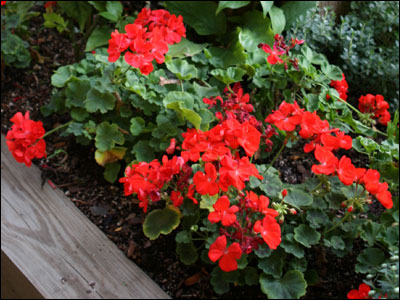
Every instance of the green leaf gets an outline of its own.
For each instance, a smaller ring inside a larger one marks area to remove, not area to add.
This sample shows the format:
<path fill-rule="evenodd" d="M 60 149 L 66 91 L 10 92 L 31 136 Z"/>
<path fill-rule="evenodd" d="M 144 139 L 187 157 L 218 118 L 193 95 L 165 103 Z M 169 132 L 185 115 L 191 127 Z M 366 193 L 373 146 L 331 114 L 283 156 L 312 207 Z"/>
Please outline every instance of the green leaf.
<path fill-rule="evenodd" d="M 298 243 L 294 241 L 294 238 L 293 233 L 289 233 L 285 235 L 280 245 L 285 251 L 287 253 L 293 254 L 295 257 L 300 258 L 304 257 L 304 251 L 303 247 L 298 244 Z"/>
<path fill-rule="evenodd" d="M 263 177 L 263 179 L 259 187 L 267 196 L 272 197 L 278 197 L 278 196 L 281 192 L 283 188 L 282 182 L 281 181 L 279 177 L 279 172 L 271 166 L 267 171 L 266 173 L 260 173 Z"/>
<path fill-rule="evenodd" d="M 217 17 L 215 14 L 217 8 L 217 4 L 212 1 L 187 1 L 183 2 L 179 1 L 166 1 L 165 3 L 168 11 L 173 14 L 177 15 L 182 15 L 184 23 L 190 26 L 200 35 L 223 34 L 226 32 L 226 19 L 224 14 L 219 14 Z"/>
<path fill-rule="evenodd" d="M 261 259 L 258 260 L 258 268 L 260 269 L 266 274 L 272 275 L 275 278 L 279 278 L 282 276 L 282 272 L 285 261 L 286 255 L 286 253 L 275 249 L 269 257 Z"/>
<path fill-rule="evenodd" d="M 158 238 L 160 234 L 170 234 L 173 230 L 177 228 L 180 222 L 180 214 L 179 209 L 175 208 L 172 204 L 162 209 L 156 209 L 152 211 L 147 215 L 143 224 L 143 232 L 149 239 L 153 240 Z"/>
<path fill-rule="evenodd" d="M 206 131 L 209 129 L 209 125 L 215 118 L 213 113 L 209 110 L 205 108 L 201 108 L 198 112 L 201 118 L 201 124 L 200 128 L 202 131 Z"/>
<path fill-rule="evenodd" d="M 109 150 L 113 149 L 116 143 L 121 145 L 123 144 L 125 140 L 123 134 L 119 131 L 118 126 L 117 124 L 111 124 L 111 125 L 107 122 L 102 122 L 101 124 L 97 126 L 96 130 L 95 145 L 97 149 L 103 152 Z"/>
<path fill-rule="evenodd" d="M 220 95 L 218 88 L 214 87 L 207 87 L 201 86 L 195 82 L 193 82 L 193 87 L 196 93 L 200 99 L 213 97 L 216 96 Z"/>
<path fill-rule="evenodd" d="M 229 283 L 223 276 L 225 272 L 222 271 L 219 267 L 215 267 L 211 273 L 211 278 L 210 282 L 213 287 L 214 290 L 217 294 L 221 295 L 226 293 L 230 290 Z"/>
<path fill-rule="evenodd" d="M 236 32 L 232 32 L 229 45 L 227 48 L 213 47 L 209 48 L 209 54 L 212 56 L 209 60 L 212 65 L 216 67 L 225 69 L 233 65 L 239 65 L 245 62 L 248 56 L 245 51 L 244 48 L 239 41 L 238 37 L 240 32 L 240 28 L 237 28 Z"/>
<path fill-rule="evenodd" d="M 294 239 L 306 247 L 309 248 L 313 245 L 317 244 L 320 240 L 321 234 L 314 229 L 304 224 L 301 224 L 301 225 L 295 228 L 294 231 L 295 232 Z"/>
<path fill-rule="evenodd" d="M 217 69 L 211 71 L 211 75 L 215 76 L 218 80 L 222 81 L 224 84 L 229 85 L 232 83 L 238 82 L 242 80 L 242 77 L 247 73 L 243 69 L 234 67 L 229 67 L 227 70 Z"/>
<path fill-rule="evenodd" d="M 274 34 L 281 34 L 285 27 L 285 21 L 286 23 L 284 12 L 283 14 L 283 10 L 275 6 L 272 6 L 269 12 L 269 13 L 271 20 L 272 29 Z"/>
<path fill-rule="evenodd" d="M 237 9 L 245 6 L 249 4 L 252 1 L 219 1 L 218 7 L 215 14 L 218 15 L 223 9 L 228 8 L 233 9 Z"/>
<path fill-rule="evenodd" d="M 183 108 L 184 107 L 189 109 L 193 109 L 194 100 L 191 94 L 187 92 L 184 92 L 172 91 L 168 93 L 163 101 L 164 106 L 167 108 L 173 109 L 171 105 L 171 104 L 176 103 L 181 103 Z"/>
<path fill-rule="evenodd" d="M 199 53 L 205 48 L 207 44 L 196 44 L 185 38 L 182 38 L 180 42 L 176 44 L 172 45 L 169 45 L 169 49 L 167 55 L 173 57 L 181 58 L 190 57 L 195 55 Z"/>
<path fill-rule="evenodd" d="M 56 4 L 59 6 L 63 9 L 67 16 L 72 18 L 78 22 L 79 26 L 80 32 L 83 33 L 85 28 L 86 23 L 89 22 L 92 15 L 92 8 L 89 4 L 84 1 L 61 1 Z"/>
<path fill-rule="evenodd" d="M 68 97 L 66 103 L 67 107 L 73 106 L 83 108 L 84 106 L 84 101 L 86 98 L 87 94 L 90 89 L 90 82 L 87 80 L 83 80 L 77 79 L 73 78 L 68 82 L 67 87 L 65 90 L 66 96 Z"/>
<path fill-rule="evenodd" d="M 110 110 L 112 110 L 114 107 L 115 102 L 115 98 L 113 94 L 109 93 L 102 93 L 97 90 L 98 89 L 93 88 L 88 91 L 86 100 L 84 102 L 85 107 L 88 112 L 93 113 L 99 111 L 103 114 Z"/>
<path fill-rule="evenodd" d="M 306 14 L 309 9 L 314 8 L 317 6 L 318 1 L 286 1 L 281 7 L 281 8 L 284 12 L 286 19 L 286 24 L 285 29 L 289 29 L 299 16 L 304 15 Z"/>
<path fill-rule="evenodd" d="M 245 281 L 246 285 L 252 286 L 253 285 L 257 285 L 259 281 L 259 276 L 256 268 L 252 267 L 246 267 L 245 271 L 244 269 L 245 275 Z"/>
<path fill-rule="evenodd" d="M 193 243 L 192 242 L 188 243 L 179 243 L 178 241 L 176 248 L 176 253 L 178 254 L 181 261 L 182 262 L 187 265 L 191 265 L 195 263 L 198 258 L 198 254 L 196 249 Z"/>
<path fill-rule="evenodd" d="M 70 113 L 71 113 L 71 118 L 75 120 L 80 122 L 85 120 L 85 119 L 89 117 L 89 115 L 87 111 L 81 108 L 73 108 Z"/>
<path fill-rule="evenodd" d="M 211 196 L 207 194 L 201 196 L 200 207 L 202 209 L 207 209 L 210 211 L 208 212 L 213 212 L 214 210 L 213 206 L 216 202 L 218 198 L 218 194 Z"/>
<path fill-rule="evenodd" d="M 273 5 L 273 2 L 275 1 L 260 1 L 260 5 L 261 3 L 264 18 L 266 17 L 267 13 L 269 13 Z"/>
<path fill-rule="evenodd" d="M 197 70 L 195 66 L 190 64 L 185 60 L 177 59 L 167 62 L 166 63 L 167 69 L 177 76 L 180 80 L 189 80 L 198 76 Z"/>
<path fill-rule="evenodd" d="M 272 45 L 274 42 L 274 35 L 271 29 L 271 23 L 268 18 L 264 18 L 262 12 L 258 11 L 250 11 L 243 16 L 244 22 L 242 26 L 242 29 L 239 34 L 239 41 L 244 48 L 250 52 L 255 52 L 256 50 L 263 51 L 258 48 L 258 43 L 266 43 Z"/>
<path fill-rule="evenodd" d="M 64 66 L 59 68 L 58 68 L 56 72 L 51 77 L 51 84 L 56 87 L 61 88 L 69 81 L 74 73 L 74 72 L 71 66 Z"/>
<path fill-rule="evenodd" d="M 344 250 L 345 248 L 345 243 L 341 237 L 339 236 L 332 236 L 331 239 L 324 238 L 324 245 L 328 247 L 332 247 L 333 249 L 340 250 Z"/>
<path fill-rule="evenodd" d="M 330 65 L 327 63 L 321 65 L 321 69 L 322 71 L 329 79 L 337 81 L 342 79 L 342 71 L 339 67 L 332 65 Z"/>
<path fill-rule="evenodd" d="M 55 13 L 44 13 L 43 16 L 45 20 L 44 24 L 43 25 L 48 28 L 52 28 L 56 27 L 60 34 L 61 33 L 65 30 L 66 30 L 68 25 L 68 21 L 65 21 L 63 17 Z"/>
<path fill-rule="evenodd" d="M 133 152 L 136 156 L 136 159 L 139 161 L 151 162 L 154 158 L 155 157 L 153 148 L 149 145 L 149 141 L 142 140 L 135 144 L 135 145 L 132 150 L 132 154 Z"/>
<path fill-rule="evenodd" d="M 285 276 L 279 279 L 275 279 L 269 275 L 263 274 L 260 277 L 260 283 L 262 292 L 267 295 L 269 299 L 298 299 L 306 293 L 307 284 L 304 278 L 302 273 L 296 270 L 293 270 L 286 273 Z"/>
<path fill-rule="evenodd" d="M 308 209 L 307 212 L 307 217 L 306 217 L 310 224 L 310 226 L 316 229 L 320 228 L 323 225 L 329 224 L 329 218 L 327 214 L 323 211 L 319 209 L 314 209 Z"/>
<path fill-rule="evenodd" d="M 288 192 L 287 196 L 285 197 L 284 202 L 285 202 L 297 208 L 300 208 L 304 206 L 308 206 L 312 204 L 313 202 L 313 197 L 301 190 L 291 188 L 287 190 Z"/>
<path fill-rule="evenodd" d="M 139 117 L 134 117 L 136 118 L 131 118 L 130 122 L 131 124 L 130 128 L 130 132 L 131 132 L 133 136 L 137 136 L 138 135 L 142 132 L 145 127 L 145 122 L 143 118 Z"/>
<path fill-rule="evenodd" d="M 108 41 L 111 37 L 111 35 L 112 29 L 108 26 L 100 26 L 95 29 L 91 34 L 88 39 L 86 45 L 85 52 L 91 51 L 101 46 L 108 45 Z"/>
<path fill-rule="evenodd" d="M 175 238 L 176 242 L 179 243 L 190 243 L 192 241 L 192 237 L 190 232 L 186 230 L 178 232 Z"/>
<path fill-rule="evenodd" d="M 106 180 L 111 183 L 113 183 L 117 180 L 119 171 L 120 171 L 121 166 L 119 163 L 115 162 L 106 165 L 105 170 L 103 174 L 105 179 Z"/>
<path fill-rule="evenodd" d="M 103 15 L 106 12 L 98 13 L 101 15 L 106 18 L 116 22 L 121 16 L 122 14 L 123 8 L 122 4 L 118 1 L 107 1 L 106 3 L 107 17 Z"/>
<path fill-rule="evenodd" d="M 382 250 L 377 248 L 367 248 L 357 257 L 357 261 L 360 262 L 356 264 L 356 269 L 355 267 L 356 272 L 362 273 L 364 274 L 375 268 L 385 261 L 385 256 Z"/>
<path fill-rule="evenodd" d="M 360 236 L 364 241 L 368 242 L 368 246 L 373 246 L 376 241 L 376 238 L 379 234 L 385 230 L 384 226 L 380 224 L 368 220 L 366 223 L 362 224 L 361 228 L 360 229 L 361 233 Z"/>

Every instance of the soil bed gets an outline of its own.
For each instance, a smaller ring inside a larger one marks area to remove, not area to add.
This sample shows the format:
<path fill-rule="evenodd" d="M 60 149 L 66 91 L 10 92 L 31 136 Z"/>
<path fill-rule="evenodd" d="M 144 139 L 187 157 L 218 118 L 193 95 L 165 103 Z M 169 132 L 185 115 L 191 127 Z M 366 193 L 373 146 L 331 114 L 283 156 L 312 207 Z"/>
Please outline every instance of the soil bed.
<path fill-rule="evenodd" d="M 122 185 L 116 182 L 113 186 L 103 179 L 103 169 L 94 160 L 94 148 L 90 146 L 85 147 L 75 143 L 73 137 L 60 137 L 52 134 L 46 139 L 47 153 L 51 154 L 55 149 L 64 149 L 69 155 L 61 154 L 49 160 L 34 161 L 42 170 L 43 183 L 49 180 L 64 191 L 65 195 L 84 213 L 129 257 L 138 265 L 173 298 L 229 298 L 233 299 L 254 298 L 267 298 L 258 287 L 232 287 L 230 292 L 222 296 L 215 294 L 209 280 L 209 274 L 213 267 L 203 265 L 200 260 L 194 266 L 187 266 L 179 262 L 175 252 L 175 235 L 162 236 L 153 242 L 143 235 L 142 226 L 144 215 L 138 205 L 132 202 L 132 197 L 124 197 Z M 1 130 L 5 135 L 11 125 L 9 119 L 17 112 L 30 111 L 32 120 L 42 120 L 47 131 L 68 120 L 67 116 L 52 116 L 44 119 L 40 112 L 40 107 L 49 101 L 52 89 L 50 77 L 57 68 L 74 62 L 72 49 L 64 46 L 70 44 L 69 39 L 54 30 L 42 28 L 43 18 L 39 16 L 31 20 L 31 45 L 37 45 L 39 54 L 45 59 L 43 64 L 32 61 L 31 68 L 22 70 L 11 68 L 5 68 L 5 79 L 2 83 L 1 108 Z M 302 299 L 315 299 L 323 297 L 327 299 L 344 299 L 350 289 L 358 287 L 363 278 L 353 270 L 357 256 L 363 248 L 363 243 L 359 240 L 354 246 L 354 252 L 340 259 L 327 250 L 324 254 L 320 249 L 312 248 L 308 255 L 308 264 L 319 271 L 321 280 L 317 285 L 308 287 L 307 293 Z M 301 183 L 311 175 L 311 166 L 314 162 L 310 155 L 304 155 L 302 144 L 290 149 L 285 149 L 273 166 L 281 172 L 281 181 L 289 183 Z M 354 151 L 349 151 L 345 154 L 350 157 L 358 167 L 365 166 L 369 160 Z"/>

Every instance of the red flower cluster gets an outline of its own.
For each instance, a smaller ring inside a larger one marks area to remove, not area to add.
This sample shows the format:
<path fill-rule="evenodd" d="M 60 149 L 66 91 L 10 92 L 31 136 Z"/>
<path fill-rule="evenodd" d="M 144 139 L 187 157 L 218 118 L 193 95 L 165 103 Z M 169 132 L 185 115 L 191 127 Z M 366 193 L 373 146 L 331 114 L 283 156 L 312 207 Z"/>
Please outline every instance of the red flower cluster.
<path fill-rule="evenodd" d="M 6 1 L 1 1 L 1 6 L 5 5 L 6 3 Z"/>
<path fill-rule="evenodd" d="M 57 4 L 57 1 L 46 1 L 46 4 L 45 2 L 44 6 L 46 9 Z"/>
<path fill-rule="evenodd" d="M 260 121 L 259 121 L 251 114 L 254 110 L 253 105 L 249 103 L 250 99 L 249 94 L 243 94 L 243 90 L 239 81 L 233 85 L 232 94 L 227 87 L 224 91 L 225 95 L 225 100 L 220 96 L 208 98 L 203 98 L 203 102 L 209 105 L 209 110 L 216 106 L 219 100 L 222 112 L 220 111 L 216 112 L 216 117 L 221 122 L 228 119 L 233 119 L 237 120 L 241 123 L 248 121 L 253 126 L 260 130 L 262 125 Z"/>
<path fill-rule="evenodd" d="M 289 46 L 285 44 L 284 37 L 278 34 L 274 36 L 275 41 L 272 49 L 268 44 L 262 43 L 259 44 L 258 47 L 268 54 L 267 60 L 269 64 L 283 63 L 286 71 L 288 68 L 287 61 L 291 63 L 298 70 L 298 63 L 297 59 L 290 59 L 292 58 L 285 59 L 286 61 L 282 60 L 279 56 L 284 54 L 288 55 L 290 50 L 297 45 L 303 44 L 305 40 L 299 40 L 296 38 L 292 38 Z"/>
<path fill-rule="evenodd" d="M 161 199 L 161 190 L 167 182 L 171 181 L 175 174 L 178 177 L 177 188 L 182 191 L 189 186 L 188 181 L 191 174 L 192 170 L 185 162 L 184 158 L 175 156 L 170 161 L 165 154 L 162 159 L 162 165 L 158 160 L 154 160 L 150 163 L 142 162 L 127 167 L 125 171 L 125 177 L 120 178 L 119 182 L 124 183 L 124 194 L 127 196 L 136 193 L 140 202 L 139 207 L 143 207 L 144 212 L 147 212 L 149 201 L 156 202 Z M 180 192 L 176 192 L 171 195 L 171 200 L 176 207 L 182 204 L 183 198 Z"/>
<path fill-rule="evenodd" d="M 370 94 L 365 95 L 367 96 L 362 96 L 359 98 L 359 102 L 358 106 L 360 111 L 363 113 L 372 113 L 374 114 L 373 118 L 378 119 L 379 123 L 386 126 L 388 122 L 389 122 L 391 118 L 390 114 L 388 110 L 389 106 L 389 104 L 385 101 L 383 96 L 379 94 L 375 96 Z"/>
<path fill-rule="evenodd" d="M 371 169 L 357 168 L 353 165 L 350 159 L 344 156 L 339 159 L 331 152 L 340 148 L 348 150 L 352 148 L 352 138 L 336 128 L 330 129 L 329 123 L 320 119 L 316 112 L 312 113 L 300 109 L 296 102 L 290 104 L 283 101 L 278 110 L 269 115 L 265 121 L 273 124 L 281 130 L 289 131 L 294 131 L 300 125 L 299 135 L 305 139 L 312 139 L 309 143 L 304 146 L 305 153 L 315 150 L 314 154 L 316 159 L 321 163 L 319 165 L 315 164 L 311 167 L 314 174 L 337 175 L 341 182 L 346 185 L 350 185 L 354 183 L 363 183 L 368 191 L 378 199 L 385 208 L 390 209 L 393 205 L 391 193 L 388 190 L 388 183 L 379 183 L 379 172 Z"/>
<path fill-rule="evenodd" d="M 6 136 L 6 142 L 9 149 L 17 162 L 24 163 L 27 167 L 31 167 L 32 159 L 46 157 L 46 143 L 42 138 L 45 133 L 42 122 L 38 121 L 37 122 L 29 119 L 29 112 L 26 112 L 24 117 L 21 112 L 17 112 L 10 120 L 14 124 L 8 132 Z"/>
<path fill-rule="evenodd" d="M 117 29 L 111 35 L 108 50 L 110 62 L 115 62 L 120 57 L 121 53 L 129 48 L 133 52 L 127 51 L 125 54 L 125 61 L 130 65 L 139 69 L 142 74 L 147 75 L 152 72 L 154 68 L 151 62 L 155 59 L 158 64 L 164 63 L 164 56 L 168 51 L 168 45 L 179 43 L 182 37 L 186 37 L 186 30 L 183 24 L 183 20 L 182 16 L 177 17 L 164 10 L 152 10 L 143 8 L 134 23 L 125 26 L 126 33 L 119 33 Z"/>
<path fill-rule="evenodd" d="M 350 299 L 371 299 L 368 294 L 371 289 L 371 287 L 366 284 L 363 283 L 359 285 L 359 289 L 358 290 L 354 289 L 349 292 L 348 291 L 347 298 Z"/>
<path fill-rule="evenodd" d="M 345 76 L 343 72 L 342 75 L 342 80 L 336 81 L 332 80 L 330 84 L 330 85 L 338 91 L 339 95 L 340 98 L 346 101 L 347 100 L 348 84 L 345 78 Z M 326 100 L 330 99 L 330 95 L 326 95 Z"/>

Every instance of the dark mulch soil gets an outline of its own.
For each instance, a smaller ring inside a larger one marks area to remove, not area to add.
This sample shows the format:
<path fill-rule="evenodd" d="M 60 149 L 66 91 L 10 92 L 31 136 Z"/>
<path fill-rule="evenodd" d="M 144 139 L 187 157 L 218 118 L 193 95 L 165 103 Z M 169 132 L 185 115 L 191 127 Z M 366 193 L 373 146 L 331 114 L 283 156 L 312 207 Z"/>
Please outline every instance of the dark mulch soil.
<path fill-rule="evenodd" d="M 209 281 L 210 266 L 204 266 L 199 262 L 192 266 L 186 266 L 179 261 L 175 253 L 175 235 L 163 236 L 152 242 L 142 232 L 143 213 L 136 203 L 123 195 L 123 188 L 119 183 L 109 184 L 103 178 L 103 169 L 94 160 L 94 147 L 84 147 L 75 143 L 73 138 L 51 135 L 46 141 L 48 154 L 57 149 L 64 149 L 68 155 L 61 154 L 49 160 L 34 161 L 42 170 L 43 183 L 50 180 L 63 190 L 66 195 L 129 257 L 137 264 L 171 296 L 178 298 L 266 298 L 257 287 L 232 287 L 232 291 L 221 297 L 214 293 Z M 57 68 L 74 62 L 72 48 L 65 46 L 70 44 L 68 38 L 53 30 L 41 28 L 43 21 L 40 16 L 31 20 L 31 37 L 30 44 L 38 46 L 38 51 L 45 61 L 41 64 L 33 61 L 32 68 L 23 70 L 5 68 L 5 79 L 2 83 L 1 106 L 1 130 L 4 135 L 11 126 L 9 119 L 18 111 L 24 112 L 29 110 L 33 120 L 42 120 L 47 131 L 68 120 L 66 116 L 52 116 L 44 119 L 40 112 L 40 107 L 49 101 L 52 89 L 50 77 Z M 346 292 L 362 283 L 362 277 L 354 271 L 357 255 L 363 247 L 362 242 L 356 242 L 353 253 L 343 258 L 338 258 L 328 250 L 313 248 L 308 252 L 308 261 L 310 266 L 318 270 L 321 280 L 317 285 L 309 287 L 304 299 L 314 299 L 318 298 L 335 299 L 346 298 Z M 302 151 L 302 144 L 298 146 L 284 151 L 274 165 L 280 172 L 282 181 L 289 183 L 301 183 L 311 175 L 310 170 L 314 159 Z M 353 151 L 349 151 L 345 154 L 353 159 L 357 166 L 365 166 L 368 159 Z"/>

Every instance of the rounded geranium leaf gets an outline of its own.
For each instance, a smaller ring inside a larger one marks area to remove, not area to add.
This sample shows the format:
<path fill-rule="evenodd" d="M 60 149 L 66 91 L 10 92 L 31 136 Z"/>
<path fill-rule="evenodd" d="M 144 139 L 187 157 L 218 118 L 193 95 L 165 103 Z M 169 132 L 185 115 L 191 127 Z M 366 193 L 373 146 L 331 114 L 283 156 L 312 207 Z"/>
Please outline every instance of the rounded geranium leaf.
<path fill-rule="evenodd" d="M 160 234 L 170 234 L 173 230 L 177 228 L 180 222 L 180 211 L 172 205 L 173 206 L 169 205 L 163 209 L 158 209 L 154 210 L 148 214 L 143 224 L 143 231 L 146 236 L 152 240 L 157 239 Z"/>
<path fill-rule="evenodd" d="M 304 278 L 302 273 L 296 270 L 293 270 L 286 273 L 283 277 L 279 279 L 275 279 L 269 275 L 263 274 L 260 277 L 260 283 L 262 292 L 266 294 L 269 299 L 298 299 L 306 293 L 307 284 Z"/>

